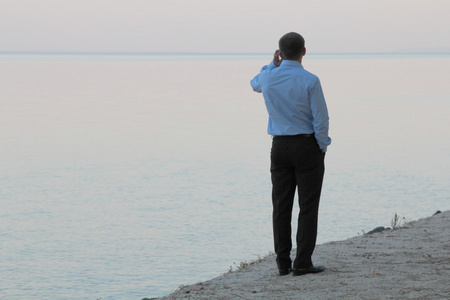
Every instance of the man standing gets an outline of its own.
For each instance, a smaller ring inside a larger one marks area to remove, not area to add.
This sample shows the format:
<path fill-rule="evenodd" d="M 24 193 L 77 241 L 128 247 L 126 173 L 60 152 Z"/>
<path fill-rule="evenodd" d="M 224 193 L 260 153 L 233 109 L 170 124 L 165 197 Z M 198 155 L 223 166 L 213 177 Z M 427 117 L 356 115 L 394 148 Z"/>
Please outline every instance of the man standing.
<path fill-rule="evenodd" d="M 284 35 L 279 41 L 279 50 L 275 51 L 272 62 L 268 65 L 263 67 L 260 73 L 251 82 L 252 89 L 257 92 L 262 92 L 269 116 L 268 127 L 268 133 L 273 136 L 271 155 L 271 167 L 273 215 L 273 230 L 276 259 L 280 275 L 287 275 L 292 270 L 294 276 L 321 272 L 326 269 L 321 266 L 313 266 L 311 258 L 316 244 L 319 203 L 324 173 L 324 157 L 331 140 L 328 135 L 329 125 L 328 111 L 319 79 L 304 69 L 301 63 L 306 52 L 304 39 L 300 34 L 293 32 Z M 291 220 L 294 198 L 297 188 L 300 210 L 298 218 L 298 228 L 296 238 L 297 250 L 293 266 L 290 254 L 292 248 L 291 233 Z"/>

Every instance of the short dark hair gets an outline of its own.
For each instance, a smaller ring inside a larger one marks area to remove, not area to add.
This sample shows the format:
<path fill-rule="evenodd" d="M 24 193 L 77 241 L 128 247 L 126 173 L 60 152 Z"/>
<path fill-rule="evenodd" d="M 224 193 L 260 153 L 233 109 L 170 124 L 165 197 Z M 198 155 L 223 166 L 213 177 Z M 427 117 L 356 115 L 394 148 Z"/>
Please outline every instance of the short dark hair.
<path fill-rule="evenodd" d="M 305 47 L 305 41 L 303 37 L 299 34 L 295 32 L 290 32 L 281 37 L 279 41 L 279 48 L 282 54 L 284 59 L 291 60 L 296 60 L 301 57 L 301 55 Z"/>

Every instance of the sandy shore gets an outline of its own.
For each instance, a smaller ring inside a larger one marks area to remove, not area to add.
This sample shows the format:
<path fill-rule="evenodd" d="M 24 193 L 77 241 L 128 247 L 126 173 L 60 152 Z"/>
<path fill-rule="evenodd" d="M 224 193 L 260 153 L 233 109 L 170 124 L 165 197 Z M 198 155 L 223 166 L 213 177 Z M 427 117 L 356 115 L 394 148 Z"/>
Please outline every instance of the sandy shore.
<path fill-rule="evenodd" d="M 325 243 L 317 246 L 313 259 L 316 265 L 323 265 L 327 268 L 326 272 L 295 277 L 291 275 L 282 277 L 278 275 L 274 256 L 269 256 L 257 262 L 253 262 L 240 270 L 227 273 L 208 281 L 181 287 L 170 295 L 157 299 L 161 300 L 176 299 L 450 299 L 450 210 L 427 218 L 411 222 L 405 226 L 394 230 L 386 230 L 379 233 L 363 235 L 341 241 Z"/>

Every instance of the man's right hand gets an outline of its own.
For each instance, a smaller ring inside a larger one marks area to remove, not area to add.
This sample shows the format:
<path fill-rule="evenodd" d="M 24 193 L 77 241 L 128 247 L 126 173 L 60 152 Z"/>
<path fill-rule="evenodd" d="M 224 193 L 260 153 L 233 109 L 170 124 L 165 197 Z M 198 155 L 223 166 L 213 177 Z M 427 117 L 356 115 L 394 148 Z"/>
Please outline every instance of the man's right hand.
<path fill-rule="evenodd" d="M 283 60 L 282 55 L 280 50 L 276 50 L 273 57 L 273 62 L 275 65 L 275 66 L 279 67 L 282 61 Z"/>

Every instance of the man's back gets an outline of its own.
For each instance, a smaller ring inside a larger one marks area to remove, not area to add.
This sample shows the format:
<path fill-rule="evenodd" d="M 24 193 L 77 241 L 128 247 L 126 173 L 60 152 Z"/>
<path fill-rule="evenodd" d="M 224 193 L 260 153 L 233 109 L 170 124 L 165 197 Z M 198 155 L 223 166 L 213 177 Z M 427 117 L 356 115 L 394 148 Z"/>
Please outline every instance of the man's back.
<path fill-rule="evenodd" d="M 263 93 L 266 106 L 269 116 L 268 129 L 268 133 L 274 136 L 286 135 L 309 134 L 314 132 L 320 147 L 325 153 L 326 147 L 330 142 L 328 135 L 328 115 L 324 97 L 320 82 L 317 76 L 305 70 L 300 62 L 292 60 L 283 60 L 279 68 L 272 63 L 262 69 L 260 74 L 255 77 L 251 82 L 254 91 Z"/>

